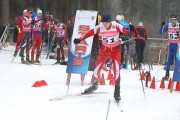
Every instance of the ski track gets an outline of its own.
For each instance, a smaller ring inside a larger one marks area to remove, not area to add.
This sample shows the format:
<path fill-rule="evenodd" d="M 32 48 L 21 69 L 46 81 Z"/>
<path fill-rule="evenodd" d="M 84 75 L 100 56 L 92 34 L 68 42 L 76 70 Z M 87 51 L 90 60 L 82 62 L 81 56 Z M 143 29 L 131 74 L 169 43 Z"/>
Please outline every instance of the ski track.
<path fill-rule="evenodd" d="M 60 65 L 52 65 L 56 60 L 50 60 L 42 59 L 42 65 L 25 65 L 20 63 L 20 57 L 18 56 L 15 58 L 14 63 L 10 63 L 13 55 L 14 46 L 9 46 L 0 52 L 0 58 L 0 104 L 0 120 L 61 120 L 101 120 L 105 120 L 108 104 L 109 99 L 111 100 L 108 118 L 108 120 L 133 120 L 131 119 L 140 120 L 180 120 L 180 92 L 174 91 L 170 94 L 168 89 L 167 91 L 168 81 L 165 81 L 166 89 L 162 90 L 159 88 L 160 82 L 156 82 L 156 89 L 145 88 L 145 96 L 142 90 L 142 87 L 138 70 L 132 71 L 129 66 L 128 70 L 122 69 L 121 72 L 121 95 L 120 108 L 114 101 L 113 96 L 114 86 L 109 85 L 109 80 L 105 80 L 106 84 L 105 86 L 99 86 L 97 92 L 108 92 L 108 94 L 95 95 L 91 97 L 87 97 L 74 99 L 68 99 L 57 101 L 49 101 L 50 98 L 65 96 L 67 92 L 66 79 L 67 76 L 66 71 L 66 66 Z M 86 88 L 88 87 L 92 76 L 92 72 L 88 72 L 85 78 L 85 85 L 83 86 L 80 85 L 80 75 L 74 73 L 72 76 L 69 92 L 69 94 L 73 94 L 82 92 Z M 37 88 L 31 87 L 34 83 L 34 82 L 40 80 L 45 80 L 49 86 L 39 87 Z M 159 80 L 164 76 L 165 72 L 162 68 L 164 67 L 159 65 L 158 74 L 159 72 L 158 78 Z M 153 66 L 155 70 L 151 71 L 151 75 L 156 77 L 157 71 L 158 66 Z M 103 71 L 106 79 L 108 74 L 108 73 Z M 148 65 L 144 68 L 148 70 Z M 170 72 L 172 78 L 173 71 Z M 149 84 L 150 87 L 150 81 Z"/>

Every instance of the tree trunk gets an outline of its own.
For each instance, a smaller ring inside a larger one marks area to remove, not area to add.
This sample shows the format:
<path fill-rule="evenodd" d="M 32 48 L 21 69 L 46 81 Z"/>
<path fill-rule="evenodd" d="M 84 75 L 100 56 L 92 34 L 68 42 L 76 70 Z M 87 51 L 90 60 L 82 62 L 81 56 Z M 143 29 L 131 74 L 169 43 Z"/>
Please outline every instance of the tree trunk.
<path fill-rule="evenodd" d="M 2 25 L 5 26 L 9 24 L 9 0 L 2 0 Z"/>

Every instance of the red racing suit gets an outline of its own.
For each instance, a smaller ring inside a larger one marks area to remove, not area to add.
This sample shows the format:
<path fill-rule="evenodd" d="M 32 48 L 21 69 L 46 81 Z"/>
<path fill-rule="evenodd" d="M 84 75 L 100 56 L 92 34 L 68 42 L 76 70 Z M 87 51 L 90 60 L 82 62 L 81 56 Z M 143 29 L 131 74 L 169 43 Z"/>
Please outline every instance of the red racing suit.
<path fill-rule="evenodd" d="M 33 30 L 32 35 L 33 33 L 32 37 L 33 35 L 32 42 L 33 47 L 32 45 L 31 57 L 31 61 L 34 61 L 34 52 L 36 49 L 36 61 L 38 61 L 40 54 L 40 50 L 42 42 L 42 26 L 43 28 L 42 23 L 43 23 L 41 19 L 36 16 L 34 19 L 35 24 L 33 26 L 32 32 Z"/>
<path fill-rule="evenodd" d="M 96 62 L 96 66 L 93 73 L 94 76 L 96 81 L 98 81 L 98 77 L 100 76 L 100 72 L 104 64 L 107 60 L 107 59 L 111 58 L 114 68 L 114 74 L 115 86 L 119 86 L 120 82 L 120 73 L 119 69 L 121 58 L 120 41 L 118 40 L 119 36 L 120 31 L 121 32 L 126 35 L 130 34 L 128 33 L 130 32 L 121 25 L 120 24 L 113 21 L 112 21 L 109 27 L 107 28 L 106 29 L 102 23 L 101 23 L 94 28 L 89 31 L 79 38 L 81 40 L 87 39 L 86 38 L 98 33 L 102 38 L 102 44 L 99 55 Z"/>
<path fill-rule="evenodd" d="M 19 49 L 20 44 L 22 37 L 23 29 L 22 24 L 23 20 L 23 16 L 20 16 L 16 22 L 16 27 L 18 30 L 17 40 L 16 45 L 16 51 L 20 50 Z"/>

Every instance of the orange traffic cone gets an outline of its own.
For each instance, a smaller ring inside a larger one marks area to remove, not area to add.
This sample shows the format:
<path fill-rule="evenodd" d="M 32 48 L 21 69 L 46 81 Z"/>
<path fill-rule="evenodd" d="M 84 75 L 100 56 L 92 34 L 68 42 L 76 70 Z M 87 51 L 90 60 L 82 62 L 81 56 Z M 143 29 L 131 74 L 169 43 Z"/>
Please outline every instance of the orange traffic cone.
<path fill-rule="evenodd" d="M 114 78 L 113 79 L 113 74 L 111 74 L 111 78 L 109 84 L 110 85 L 115 85 Z"/>
<path fill-rule="evenodd" d="M 176 83 L 176 90 L 175 88 L 176 91 L 180 91 L 180 82 L 178 80 Z"/>
<path fill-rule="evenodd" d="M 102 73 L 101 82 L 100 80 L 100 85 L 105 85 L 104 73 L 103 75 Z"/>
<path fill-rule="evenodd" d="M 39 83 L 40 88 L 42 86 L 47 86 L 48 85 L 45 80 L 41 80 Z"/>
<path fill-rule="evenodd" d="M 140 80 L 145 80 L 144 70 L 142 70 L 141 76 Z"/>
<path fill-rule="evenodd" d="M 108 75 L 107 80 L 110 80 L 111 78 L 111 71 L 110 69 Z"/>
<path fill-rule="evenodd" d="M 155 89 L 155 77 L 153 77 L 153 79 L 151 83 L 150 88 Z"/>
<path fill-rule="evenodd" d="M 172 84 L 172 79 L 170 78 L 168 85 L 168 89 L 170 89 Z"/>
<path fill-rule="evenodd" d="M 37 81 L 31 86 L 34 87 L 39 87 L 39 81 Z"/>
<path fill-rule="evenodd" d="M 162 89 L 165 89 L 165 85 L 164 78 L 163 76 L 160 84 L 160 88 Z"/>

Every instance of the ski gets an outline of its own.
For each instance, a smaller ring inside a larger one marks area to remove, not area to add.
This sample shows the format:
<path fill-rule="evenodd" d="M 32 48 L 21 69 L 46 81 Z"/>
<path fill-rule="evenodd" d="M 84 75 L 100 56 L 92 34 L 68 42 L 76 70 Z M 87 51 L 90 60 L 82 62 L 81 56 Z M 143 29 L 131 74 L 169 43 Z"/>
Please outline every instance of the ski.
<path fill-rule="evenodd" d="M 52 98 L 48 100 L 50 101 L 56 101 L 68 99 L 77 98 L 88 97 L 100 94 L 107 94 L 107 92 L 92 92 L 94 93 L 87 94 L 81 93 L 77 93 L 63 96 Z"/>
<path fill-rule="evenodd" d="M 115 101 L 115 102 L 117 106 L 120 111 L 120 112 L 124 112 L 123 108 L 122 110 L 122 105 L 120 105 L 120 101 L 118 102 L 119 101 Z"/>

